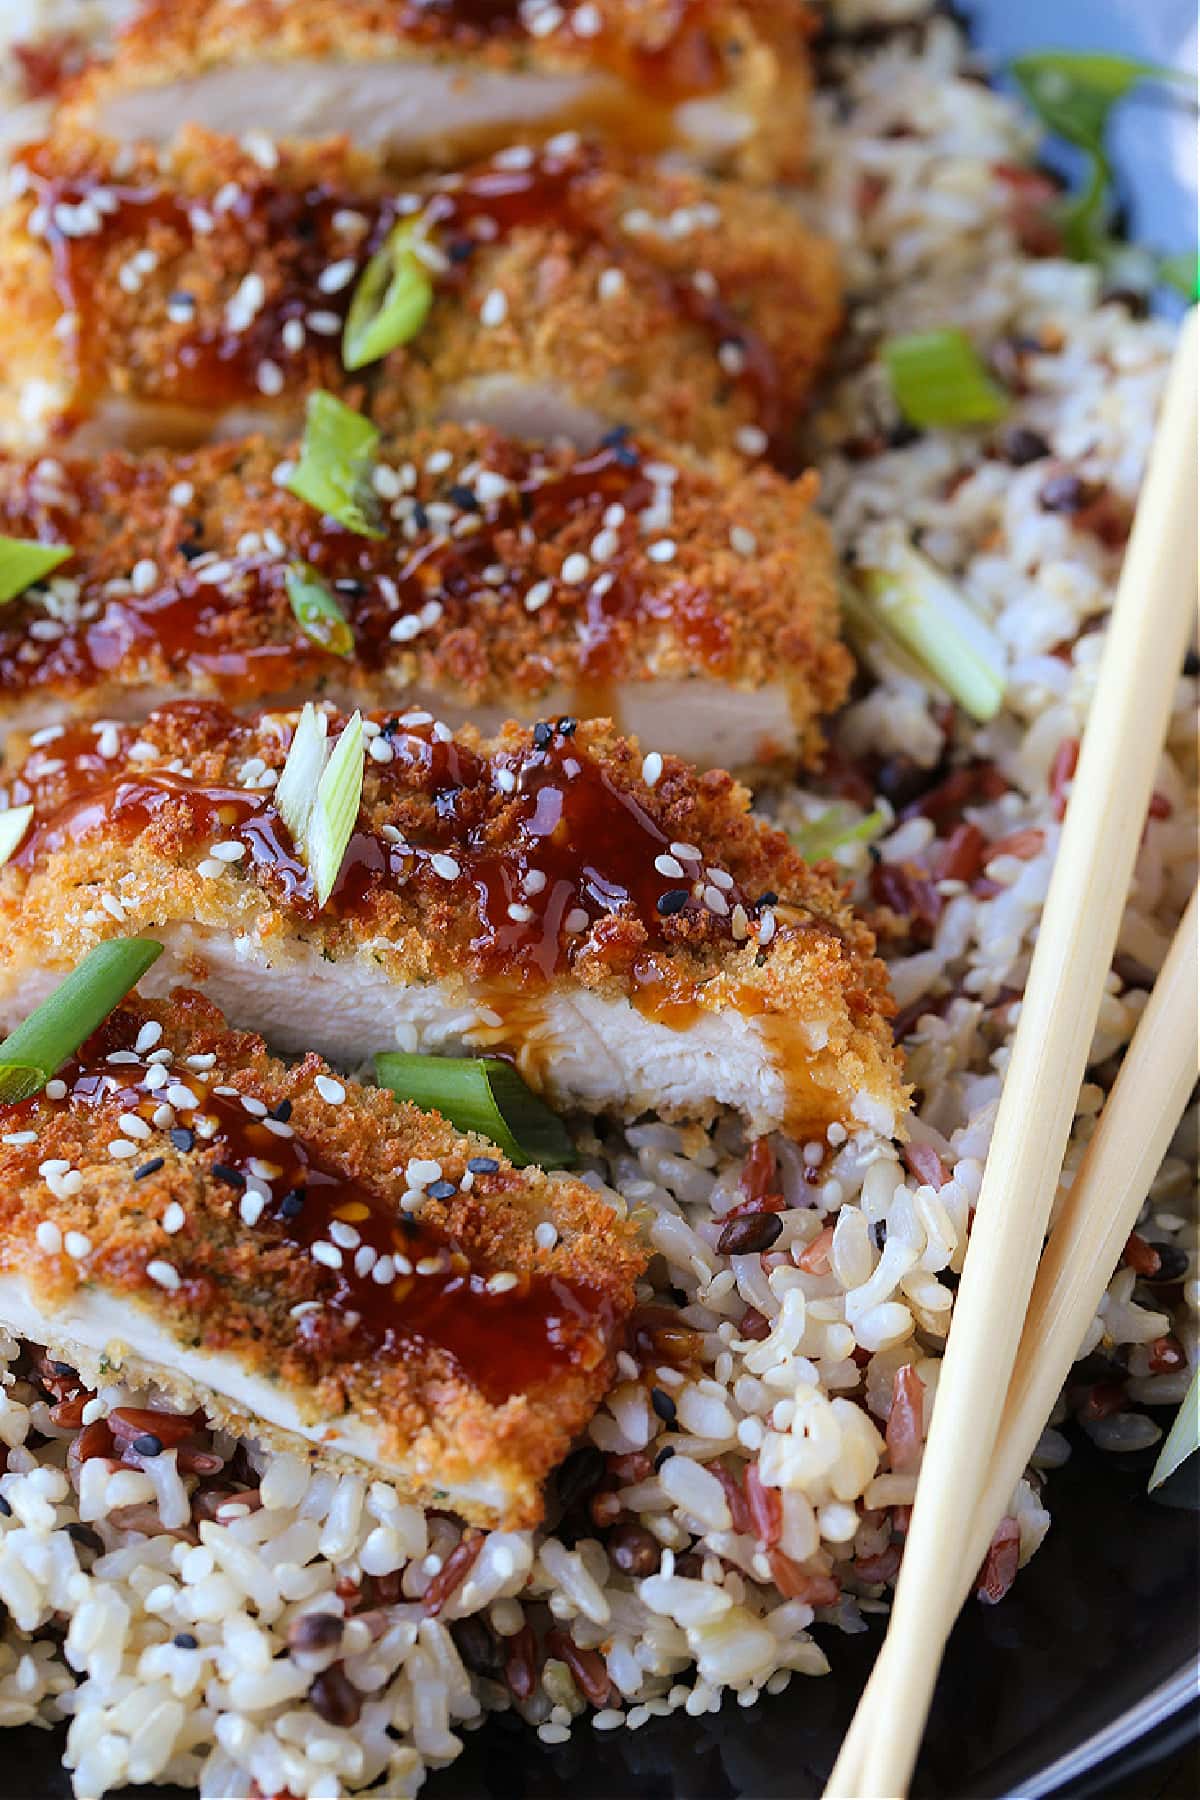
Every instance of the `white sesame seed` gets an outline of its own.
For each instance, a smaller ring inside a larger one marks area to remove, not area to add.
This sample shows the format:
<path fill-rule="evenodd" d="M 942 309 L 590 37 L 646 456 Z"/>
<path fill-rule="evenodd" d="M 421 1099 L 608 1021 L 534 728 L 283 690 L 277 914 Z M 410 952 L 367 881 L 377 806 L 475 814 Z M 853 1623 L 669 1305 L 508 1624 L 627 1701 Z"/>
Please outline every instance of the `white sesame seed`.
<path fill-rule="evenodd" d="M 593 538 L 589 547 L 589 554 L 595 562 L 605 562 L 617 553 L 621 543 L 616 532 L 608 529 L 603 529 Z"/>
<path fill-rule="evenodd" d="M 168 498 L 173 505 L 180 507 L 186 507 L 194 498 L 195 491 L 192 483 L 187 481 L 178 481 L 170 488 Z"/>
<path fill-rule="evenodd" d="M 344 258 L 326 266 L 321 272 L 317 280 L 318 289 L 324 294 L 331 295 L 344 289 L 354 277 L 357 269 L 357 262 L 351 258 Z"/>
<path fill-rule="evenodd" d="M 171 1107 L 164 1104 L 157 1107 L 152 1115 L 152 1123 L 160 1129 L 167 1130 L 175 1125 L 175 1115 Z"/>
<path fill-rule="evenodd" d="M 148 1140 L 152 1134 L 150 1125 L 136 1114 L 125 1112 L 120 1115 L 118 1122 L 122 1131 L 127 1137 L 137 1140 Z"/>
<path fill-rule="evenodd" d="M 775 935 L 776 927 L 776 918 L 773 911 L 768 910 L 761 917 L 758 934 L 759 944 L 764 946 L 770 942 Z"/>
<path fill-rule="evenodd" d="M 730 546 L 738 554 L 744 556 L 751 556 L 755 554 L 758 548 L 756 536 L 752 531 L 742 525 L 735 525 L 730 529 L 729 536 Z"/>
<path fill-rule="evenodd" d="M 342 328 L 342 322 L 337 313 L 318 309 L 307 314 L 305 322 L 307 330 L 319 336 L 337 336 Z"/>
<path fill-rule="evenodd" d="M 142 1026 L 136 1038 L 134 1047 L 136 1054 L 145 1055 L 159 1043 L 163 1033 L 163 1029 L 161 1023 L 155 1020 L 149 1020 Z"/>
<path fill-rule="evenodd" d="M 517 783 L 515 774 L 512 770 L 501 767 L 495 771 L 495 779 L 496 785 L 502 792 L 510 794 L 515 791 Z"/>
<path fill-rule="evenodd" d="M 214 879 L 218 878 L 227 872 L 227 864 L 209 857 L 201 860 L 197 865 L 197 874 L 206 879 Z"/>
<path fill-rule="evenodd" d="M 151 592 L 158 580 L 158 566 L 152 559 L 140 559 L 134 566 L 131 572 L 130 579 L 134 593 L 143 596 Z"/>
<path fill-rule="evenodd" d="M 531 921 L 534 915 L 532 908 L 523 903 L 513 902 L 508 905 L 507 910 L 508 917 L 514 922 L 523 923 Z"/>
<path fill-rule="evenodd" d="M 333 1269 L 340 1269 L 343 1265 L 343 1258 L 341 1252 L 331 1243 L 320 1239 L 312 1246 L 311 1253 L 312 1258 L 322 1264 Z"/>
<path fill-rule="evenodd" d="M 562 580 L 572 585 L 577 585 L 586 580 L 590 572 L 590 563 L 588 557 L 578 552 L 566 556 L 560 571 Z"/>
<path fill-rule="evenodd" d="M 117 897 L 110 893 L 102 893 L 100 897 L 100 903 L 102 907 L 108 914 L 119 922 L 125 923 L 127 916 L 125 908 Z"/>
<path fill-rule="evenodd" d="M 509 306 L 505 295 L 501 289 L 492 289 L 484 299 L 480 312 L 480 323 L 486 327 L 496 327 L 503 323 L 507 316 Z"/>
<path fill-rule="evenodd" d="M 623 271 L 619 267 L 611 266 L 602 271 L 598 279 L 597 290 L 599 298 L 603 301 L 610 301 L 616 299 L 626 290 L 626 279 Z"/>
<path fill-rule="evenodd" d="M 701 853 L 693 844 L 678 841 L 670 843 L 670 853 L 681 861 L 694 861 L 699 862 L 701 858 Z"/>
<path fill-rule="evenodd" d="M 718 347 L 718 360 L 722 369 L 731 376 L 739 376 L 744 372 L 746 364 L 746 353 L 743 345 L 734 340 L 725 340 Z"/>
<path fill-rule="evenodd" d="M 734 884 L 733 877 L 725 871 L 718 868 L 711 867 L 706 870 L 707 880 L 722 891 L 730 891 Z"/>
<path fill-rule="evenodd" d="M 654 867 L 659 874 L 669 878 L 679 879 L 683 877 L 684 871 L 678 860 L 671 855 L 661 854 L 655 858 Z"/>
<path fill-rule="evenodd" d="M 91 1240 L 84 1234 L 77 1231 L 68 1231 L 63 1240 L 63 1245 L 68 1255 L 74 1260 L 81 1260 L 85 1258 L 91 1253 L 92 1247 Z"/>
<path fill-rule="evenodd" d="M 648 786 L 654 787 L 661 776 L 663 769 L 663 760 L 661 754 L 657 752 L 650 752 L 644 757 L 642 767 L 642 777 Z"/>
<path fill-rule="evenodd" d="M 382 1286 L 391 1282 L 395 1273 L 395 1265 L 393 1256 L 386 1254 L 379 1257 L 371 1270 L 371 1279 Z"/>
<path fill-rule="evenodd" d="M 408 1162 L 405 1173 L 407 1183 L 410 1188 L 421 1189 L 442 1178 L 442 1166 L 437 1160 L 415 1158 Z"/>
<path fill-rule="evenodd" d="M 378 1254 L 373 1247 L 367 1244 L 363 1244 L 357 1249 L 354 1259 L 354 1272 L 361 1279 L 370 1274 L 376 1262 Z"/>
<path fill-rule="evenodd" d="M 415 1271 L 418 1275 L 429 1276 L 436 1275 L 442 1272 L 442 1265 L 441 1256 L 433 1255 L 419 1259 L 415 1266 Z"/>
<path fill-rule="evenodd" d="M 768 446 L 767 434 L 759 426 L 747 425 L 740 428 L 735 432 L 734 441 L 738 450 L 749 456 L 758 456 L 763 454 Z"/>
<path fill-rule="evenodd" d="M 163 1231 L 169 1235 L 177 1234 L 183 1227 L 186 1217 L 183 1207 L 177 1201 L 171 1201 L 165 1210 L 161 1222 Z"/>
<path fill-rule="evenodd" d="M 344 1086 L 340 1081 L 321 1073 L 315 1079 L 315 1087 L 320 1096 L 331 1105 L 339 1105 L 346 1099 L 346 1091 Z"/>
<path fill-rule="evenodd" d="M 259 274 L 252 272 L 246 275 L 226 305 L 224 319 L 226 327 L 231 333 L 238 334 L 244 333 L 262 308 L 266 299 L 265 283 Z"/>
<path fill-rule="evenodd" d="M 361 1235 L 350 1223 L 340 1220 L 335 1220 L 330 1223 L 329 1232 L 331 1240 L 339 1247 L 346 1250 L 357 1248 L 361 1242 Z"/>
<path fill-rule="evenodd" d="M 729 907 L 724 895 L 718 888 L 710 884 L 704 887 L 703 899 L 706 906 L 719 917 L 724 917 L 728 915 Z"/>
<path fill-rule="evenodd" d="M 534 584 L 526 593 L 524 600 L 525 609 L 531 613 L 537 612 L 551 597 L 553 590 L 552 582 L 544 580 Z"/>
<path fill-rule="evenodd" d="M 107 1146 L 108 1154 L 113 1158 L 119 1160 L 129 1159 L 137 1155 L 137 1145 L 123 1138 L 111 1140 Z"/>
<path fill-rule="evenodd" d="M 558 1241 L 558 1230 L 551 1221 L 544 1221 L 535 1228 L 534 1237 L 535 1242 L 540 1249 L 553 1249 Z"/>
<path fill-rule="evenodd" d="M 56 1254 L 61 1250 L 63 1241 L 60 1229 L 56 1224 L 48 1220 L 43 1220 L 38 1225 L 35 1234 L 36 1241 L 40 1249 L 47 1254 Z"/>
<path fill-rule="evenodd" d="M 246 853 L 246 846 L 235 840 L 224 840 L 211 845 L 209 851 L 210 856 L 223 863 L 234 863 L 241 859 Z"/>
<path fill-rule="evenodd" d="M 70 1163 L 64 1159 L 55 1158 L 43 1161 L 39 1166 L 39 1173 L 44 1179 L 65 1174 L 70 1167 Z"/>
<path fill-rule="evenodd" d="M 433 854 L 430 859 L 431 866 L 436 874 L 443 879 L 450 881 L 457 879 L 461 872 L 459 863 L 450 855 L 439 852 Z"/>
<path fill-rule="evenodd" d="M 290 1139 L 295 1135 L 292 1127 L 284 1121 L 270 1118 L 262 1118 L 261 1123 L 263 1128 L 273 1135 L 282 1139 Z"/>
<path fill-rule="evenodd" d="M 579 908 L 575 908 L 566 914 L 564 921 L 564 930 L 571 935 L 578 935 L 587 930 L 589 923 L 589 917 L 586 911 Z"/>
<path fill-rule="evenodd" d="M 164 1098 L 171 1107 L 180 1111 L 193 1109 L 198 1106 L 199 1100 L 195 1093 L 181 1083 L 176 1082 L 167 1087 Z"/>
<path fill-rule="evenodd" d="M 146 1274 L 153 1281 L 167 1291 L 177 1291 L 181 1285 L 181 1279 L 177 1270 L 172 1264 L 162 1259 L 153 1259 L 146 1264 Z"/>
<path fill-rule="evenodd" d="M 486 1283 L 487 1290 L 494 1294 L 500 1294 L 515 1288 L 518 1284 L 518 1277 L 512 1272 L 504 1271 L 491 1276 Z"/>
<path fill-rule="evenodd" d="M 499 500 L 509 493 L 512 484 L 497 472 L 485 469 L 480 472 L 476 479 L 475 489 L 478 500 L 483 504 L 488 504 Z"/>
<path fill-rule="evenodd" d="M 521 885 L 524 892 L 529 896 L 534 896 L 543 891 L 547 884 L 547 878 L 542 870 L 530 868 L 523 876 Z"/>
<path fill-rule="evenodd" d="M 263 359 L 258 365 L 256 377 L 257 386 L 260 392 L 269 397 L 276 397 L 283 391 L 285 377 L 278 364 L 270 359 Z"/>
<path fill-rule="evenodd" d="M 270 1196 L 260 1187 L 249 1187 L 243 1194 L 239 1203 L 239 1213 L 244 1223 L 249 1227 L 255 1226 L 258 1222 Z"/>
<path fill-rule="evenodd" d="M 6 1134 L 2 1140 L 5 1144 L 14 1145 L 25 1145 L 37 1141 L 37 1133 L 33 1131 L 20 1131 Z"/>
<path fill-rule="evenodd" d="M 660 539 L 648 546 L 647 553 L 648 558 L 657 563 L 667 563 L 672 561 L 676 554 L 676 543 L 670 539 Z"/>
<path fill-rule="evenodd" d="M 166 1069 L 160 1065 L 153 1064 L 147 1070 L 143 1085 L 153 1093 L 168 1083 L 170 1078 Z"/>

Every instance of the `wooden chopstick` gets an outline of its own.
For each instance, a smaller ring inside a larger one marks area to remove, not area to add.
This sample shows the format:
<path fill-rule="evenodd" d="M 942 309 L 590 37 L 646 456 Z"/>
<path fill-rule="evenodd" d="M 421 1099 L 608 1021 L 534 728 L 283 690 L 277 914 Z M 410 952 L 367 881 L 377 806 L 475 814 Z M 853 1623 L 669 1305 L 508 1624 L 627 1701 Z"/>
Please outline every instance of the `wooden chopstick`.
<path fill-rule="evenodd" d="M 1196 1001 L 1200 961 L 1200 898 L 1193 894 L 1089 1146 L 1064 1203 L 1041 1261 L 996 1444 L 973 1521 L 968 1550 L 954 1587 L 943 1594 L 944 1610 L 936 1617 L 932 1605 L 925 1621 L 926 1632 L 940 1644 L 948 1636 L 1059 1393 L 1188 1100 L 1200 1063 Z M 858 1766 L 878 1694 L 888 1678 L 888 1658 L 881 1654 L 846 1743 L 847 1770 Z"/>
<path fill-rule="evenodd" d="M 885 1648 L 887 1679 L 875 1682 L 868 1728 L 853 1733 L 862 1761 L 853 1767 L 854 1746 L 847 1740 L 826 1792 L 847 1800 L 889 1800 L 907 1789 L 936 1677 L 945 1630 L 926 1628 L 950 1610 L 997 1433 L 1145 817 L 1190 625 L 1195 584 L 1197 328 L 1193 310 L 1182 332 L 1116 596 L 1089 719 L 1020 1013 L 949 1335 Z"/>

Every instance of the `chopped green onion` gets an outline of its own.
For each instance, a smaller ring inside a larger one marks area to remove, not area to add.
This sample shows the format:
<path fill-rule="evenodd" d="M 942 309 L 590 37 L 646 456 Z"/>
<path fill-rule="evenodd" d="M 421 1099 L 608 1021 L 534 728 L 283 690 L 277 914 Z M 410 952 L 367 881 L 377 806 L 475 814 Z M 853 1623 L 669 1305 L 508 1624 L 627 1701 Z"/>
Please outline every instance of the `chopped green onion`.
<path fill-rule="evenodd" d="M 356 711 L 343 730 L 320 778 L 307 831 L 306 860 L 314 881 L 318 905 L 323 908 L 333 891 L 357 819 L 363 786 L 365 741 L 361 715 Z"/>
<path fill-rule="evenodd" d="M 812 863 L 833 857 L 837 850 L 854 844 L 870 842 L 884 828 L 885 820 L 881 812 L 875 811 L 855 821 L 847 821 L 845 809 L 834 805 L 789 834 L 792 842 L 806 862 Z"/>
<path fill-rule="evenodd" d="M 380 521 L 380 507 L 369 478 L 380 433 L 371 422 L 327 392 L 319 389 L 308 398 L 300 457 L 286 485 L 292 493 L 355 534 L 375 538 L 385 536 Z"/>
<path fill-rule="evenodd" d="M 73 553 L 71 546 L 13 538 L 0 534 L 0 605 L 17 597 L 69 559 Z"/>
<path fill-rule="evenodd" d="M 5 865 L 16 851 L 24 838 L 34 814 L 34 805 L 28 804 L 0 811 L 0 868 Z"/>
<path fill-rule="evenodd" d="M 287 827 L 298 850 L 305 844 L 319 783 L 328 760 L 327 717 L 309 702 L 303 708 L 282 772 L 274 790 L 274 804 Z"/>
<path fill-rule="evenodd" d="M 897 404 L 909 423 L 922 428 L 994 423 L 1008 411 L 1008 397 L 988 374 L 968 336 L 959 329 L 947 328 L 887 339 L 880 351 Z"/>
<path fill-rule="evenodd" d="M 425 1110 L 436 1110 L 461 1131 L 475 1131 L 497 1145 L 517 1168 L 533 1163 L 548 1169 L 571 1167 L 578 1159 L 563 1122 L 533 1093 L 509 1063 L 497 1058 L 459 1058 L 403 1053 L 379 1053 L 375 1058 L 377 1080 L 397 1096 Z"/>
<path fill-rule="evenodd" d="M 292 611 L 304 634 L 322 649 L 342 657 L 349 657 L 354 651 L 354 637 L 349 624 L 333 592 L 309 565 L 299 562 L 291 565 L 285 573 L 285 586 Z"/>
<path fill-rule="evenodd" d="M 96 945 L 54 992 L 0 1044 L 0 1102 L 10 1104 L 33 1097 L 126 996 L 162 953 L 163 945 L 152 940 L 137 938 L 109 941 Z"/>
<path fill-rule="evenodd" d="M 383 246 L 369 261 L 358 282 L 349 309 L 342 341 L 342 363 L 348 371 L 358 370 L 412 339 L 418 333 L 434 301 L 434 288 L 429 273 L 412 248 L 416 222 L 410 219 L 395 226 Z"/>
<path fill-rule="evenodd" d="M 938 682 L 971 717 L 983 723 L 995 716 L 1002 703 L 1006 687 L 1003 652 L 998 642 L 939 571 L 910 545 L 896 551 L 890 567 L 860 569 L 858 591 L 844 594 L 849 624 L 868 636 L 878 633 L 908 656 L 921 674 Z"/>
<path fill-rule="evenodd" d="M 1200 1447 L 1200 1366 L 1198 1366 L 1169 1433 L 1162 1445 L 1148 1484 L 1150 1492 L 1161 1485 Z"/>

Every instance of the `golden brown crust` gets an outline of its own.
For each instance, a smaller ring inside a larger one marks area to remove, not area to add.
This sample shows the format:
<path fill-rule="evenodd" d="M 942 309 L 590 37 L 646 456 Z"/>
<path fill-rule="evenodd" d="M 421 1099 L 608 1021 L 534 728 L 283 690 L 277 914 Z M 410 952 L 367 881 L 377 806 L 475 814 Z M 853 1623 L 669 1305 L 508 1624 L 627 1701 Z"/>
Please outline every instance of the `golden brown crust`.
<path fill-rule="evenodd" d="M 524 1007 L 538 1013 L 548 988 L 567 982 L 679 1028 L 712 1012 L 756 1018 L 795 1097 L 795 1126 L 851 1115 L 855 1094 L 865 1089 L 896 1113 L 904 1103 L 888 1022 L 893 1006 L 870 932 L 833 883 L 807 867 L 783 835 L 751 817 L 747 792 L 719 770 L 700 776 L 672 757 L 647 770 L 637 746 L 602 721 L 561 729 L 508 726 L 490 743 L 470 731 L 386 719 L 367 763 L 358 834 L 330 903 L 321 910 L 269 803 L 271 774 L 284 764 L 293 719 L 268 714 L 260 724 L 235 720 L 220 707 L 189 703 L 161 709 L 141 727 L 78 728 L 41 745 L 7 786 L 10 803 L 36 806 L 32 831 L 0 878 L 0 918 L 7 927 L 0 982 L 12 993 L 30 967 L 71 965 L 98 938 L 187 923 L 285 948 L 297 934 L 326 961 L 369 959 L 373 978 L 404 986 L 433 983 L 494 1008 L 499 1046 L 520 1048 Z M 224 866 L 209 857 L 213 840 L 244 842 L 244 854 Z"/>
<path fill-rule="evenodd" d="M 330 386 L 383 421 L 412 425 L 435 417 L 450 401 L 469 406 L 472 383 L 503 378 L 555 395 L 589 418 L 688 442 L 699 449 L 787 450 L 791 430 L 841 317 L 834 251 L 772 195 L 683 173 L 638 174 L 583 148 L 538 153 L 516 200 L 481 199 L 491 164 L 450 192 L 456 215 L 430 228 L 435 248 L 449 251 L 429 316 L 411 343 L 351 378 L 341 371 L 338 333 L 359 272 L 405 199 L 387 188 L 381 168 L 339 142 L 280 147 L 271 168 L 232 141 L 191 129 L 164 156 L 63 135 L 25 155 L 28 187 L 0 217 L 0 387 L 8 389 L 9 443 L 31 444 L 47 429 L 66 434 L 100 407 L 124 404 L 149 431 L 172 425 L 202 439 L 240 408 L 289 430 L 313 386 Z M 428 179 L 410 190 L 418 202 L 438 186 Z M 486 243 L 477 239 L 486 219 L 500 228 Z"/>
<path fill-rule="evenodd" d="M 487 1467 L 512 1496 L 504 1524 L 535 1523 L 541 1482 L 589 1416 L 604 1390 L 643 1258 L 634 1229 L 580 1181 L 512 1167 L 485 1139 L 462 1136 L 442 1119 L 341 1078 L 322 1095 L 329 1071 L 315 1055 L 290 1069 L 267 1056 L 260 1038 L 228 1030 L 218 1011 L 198 995 L 180 992 L 167 1004 L 131 1001 L 112 1016 L 80 1061 L 116 1089 L 101 1100 L 72 1100 L 80 1065 L 62 1071 L 69 1095 L 0 1108 L 0 1274 L 21 1276 L 49 1317 L 83 1287 L 134 1305 L 177 1340 L 180 1376 L 205 1381 L 204 1367 L 187 1353 L 230 1355 L 247 1375 L 270 1381 L 310 1426 L 352 1415 L 374 1431 L 381 1459 L 409 1467 L 413 1494 L 427 1503 Z M 415 1208 L 416 1233 L 398 1233 L 416 1254 L 451 1245 L 481 1282 L 504 1272 L 518 1277 L 509 1294 L 461 1293 L 456 1304 L 477 1316 L 450 1320 L 445 1337 L 377 1341 L 373 1312 L 355 1327 L 352 1305 L 385 1306 L 401 1334 L 417 1288 L 441 1278 L 412 1274 L 407 1298 L 336 1272 L 310 1255 L 307 1238 L 290 1237 L 273 1198 L 251 1225 L 243 1203 L 256 1178 L 233 1184 L 249 1155 L 292 1157 L 300 1145 L 313 1164 L 345 1178 L 336 1198 L 368 1194 L 387 1217 Z M 577 1340 L 566 1362 L 546 1346 L 540 1372 L 530 1379 L 527 1306 L 554 1305 L 552 1283 L 565 1284 L 578 1303 Z M 218 1107 L 213 1087 L 236 1089 L 223 1105 L 237 1115 L 242 1094 L 285 1116 L 292 1138 L 280 1139 L 247 1114 L 237 1139 L 220 1130 L 207 1143 L 189 1127 Z M 153 1053 L 172 1052 L 168 1081 L 147 1092 L 144 1060 L 134 1068 L 107 1060 L 112 1051 L 128 1052 L 151 1019 L 164 1028 Z M 448 1198 L 413 1195 L 404 1173 L 415 1158 L 439 1166 L 435 1194 L 452 1185 Z M 175 1084 L 190 1084 L 201 1103 L 154 1122 Z M 134 1157 L 117 1155 L 130 1114 L 144 1121 Z M 537 1225 L 549 1222 L 558 1233 L 550 1246 L 534 1239 Z M 490 1364 L 482 1382 L 466 1371 L 484 1355 Z M 467 1503 L 465 1513 L 492 1524 L 495 1514 Z M 163 1286 L 164 1263 L 178 1282 Z"/>
<path fill-rule="evenodd" d="M 805 0 L 595 0 L 586 6 L 545 7 L 541 26 L 531 30 L 537 7 L 456 5 L 418 6 L 399 0 L 146 0 L 119 40 L 114 58 L 90 70 L 67 97 L 66 116 L 83 122 L 102 114 L 106 101 L 129 91 L 191 81 L 220 66 L 297 61 L 452 63 L 466 73 L 593 74 L 599 86 L 567 112 L 545 121 L 548 132 L 577 126 L 608 129 L 619 143 L 661 149 L 676 137 L 672 108 L 690 99 L 721 99 L 749 120 L 749 135 L 729 147 L 722 160 L 750 180 L 790 179 L 804 172 L 810 73 L 806 46 L 817 15 Z M 455 150 L 456 140 L 432 133 L 416 150 L 425 162 Z"/>
<path fill-rule="evenodd" d="M 280 453 L 262 440 L 216 446 L 189 456 L 111 454 L 99 460 L 0 462 L 0 532 L 72 546 L 59 580 L 0 611 L 0 701 L 28 722 L 84 700 L 93 713 L 136 712 L 138 691 L 170 690 L 238 705 L 331 687 L 380 706 L 415 688 L 456 709 L 486 707 L 529 720 L 552 692 L 577 713 L 600 709 L 622 684 L 708 678 L 748 691 L 785 684 L 799 742 L 810 755 L 820 748 L 818 721 L 844 699 L 852 663 L 840 641 L 834 559 L 826 527 L 813 510 L 815 477 L 789 483 L 765 468 L 698 460 L 630 442 L 588 455 L 530 449 L 487 430 L 447 425 L 384 441 L 379 457 L 390 535 L 379 543 L 324 530 L 316 514 L 274 480 Z M 334 589 L 355 635 L 350 658 L 323 651 L 298 625 L 285 592 L 286 571 L 298 559 L 316 566 Z M 426 625 L 419 617 L 432 600 L 442 610 Z M 587 559 L 576 578 L 567 557 Z"/>

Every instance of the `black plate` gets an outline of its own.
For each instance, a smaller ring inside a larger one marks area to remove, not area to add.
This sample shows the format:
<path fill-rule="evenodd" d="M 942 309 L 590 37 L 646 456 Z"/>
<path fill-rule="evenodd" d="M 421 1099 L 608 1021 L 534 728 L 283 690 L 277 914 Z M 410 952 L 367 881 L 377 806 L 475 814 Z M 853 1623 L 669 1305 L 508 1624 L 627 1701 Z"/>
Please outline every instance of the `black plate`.
<path fill-rule="evenodd" d="M 1196 1661 L 1200 1643 L 1200 1542 L 1196 1512 L 1150 1502 L 1144 1488 L 1153 1456 L 1103 1457 L 1079 1439 L 1072 1460 L 1051 1481 L 1048 1499 L 1054 1522 L 1046 1543 L 1000 1607 L 968 1606 L 950 1642 L 913 1791 L 915 1800 L 989 1800 L 993 1796 L 1120 1796 L 1149 1800 L 1161 1791 L 1145 1763 L 1165 1750 L 1185 1761 L 1175 1794 L 1200 1793 L 1200 1773 L 1190 1752 L 1197 1738 Z M 818 1629 L 834 1670 L 822 1680 L 795 1678 L 787 1693 L 745 1711 L 730 1703 L 716 1717 L 655 1719 L 640 1731 L 599 1734 L 581 1726 L 568 1745 L 547 1749 L 527 1729 L 503 1717 L 466 1739 L 465 1754 L 421 1791 L 428 1800 L 739 1800 L 813 1800 L 820 1794 L 878 1645 L 879 1631 L 853 1637 Z M 1173 62 L 1195 29 L 1193 0 L 965 0 L 975 44 L 1002 55 L 1042 46 L 1114 49 Z M 1165 133 L 1136 118 L 1122 124 L 1117 147 L 1134 230 L 1164 248 L 1183 250 L 1194 244 L 1194 204 L 1184 184 L 1195 176 L 1191 157 L 1170 155 Z M 61 1735 L 24 1730 L 0 1737 L 0 1800 L 69 1800 L 70 1786 L 60 1764 Z M 1176 1497 L 1196 1503 L 1196 1459 L 1170 1486 Z"/>

